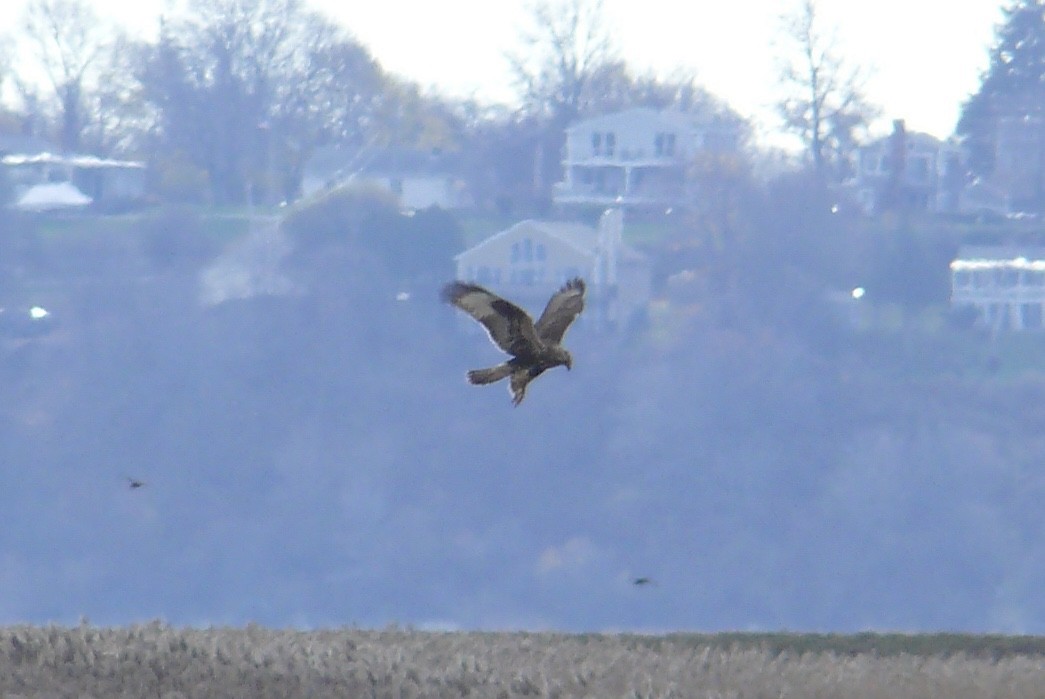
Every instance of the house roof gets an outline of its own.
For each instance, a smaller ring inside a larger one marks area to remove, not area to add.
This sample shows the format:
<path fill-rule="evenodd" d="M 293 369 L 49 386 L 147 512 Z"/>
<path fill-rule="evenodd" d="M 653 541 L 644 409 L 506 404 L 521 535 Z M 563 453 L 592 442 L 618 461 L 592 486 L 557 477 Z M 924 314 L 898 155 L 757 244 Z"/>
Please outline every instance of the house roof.
<path fill-rule="evenodd" d="M 593 227 L 577 223 L 557 221 L 544 221 L 527 219 L 489 237 L 455 256 L 455 260 L 459 259 L 523 228 L 529 228 L 557 239 L 584 255 L 592 256 L 596 254 L 600 243 L 600 231 Z M 622 242 L 618 246 L 618 251 L 622 259 L 633 261 L 647 260 L 644 254 Z"/>
<path fill-rule="evenodd" d="M 929 151 L 937 151 L 947 143 L 927 133 L 915 131 L 905 131 L 904 138 L 908 150 Z M 894 137 L 893 133 L 878 138 L 874 140 L 862 147 L 862 150 L 875 151 L 892 148 L 891 142 Z"/>
<path fill-rule="evenodd" d="M 328 146 L 317 149 L 307 163 L 306 170 L 315 175 L 326 176 L 342 173 L 349 175 L 360 173 L 375 175 L 446 175 L 456 171 L 460 158 L 458 154 L 439 151 L 429 151 L 409 149 L 351 149 L 339 146 Z"/>
<path fill-rule="evenodd" d="M 522 228 L 530 228 L 555 238 L 572 247 L 582 254 L 590 255 L 594 253 L 598 243 L 598 231 L 591 227 L 575 223 L 527 219 L 517 223 L 485 239 L 455 256 L 455 260 L 480 249 L 502 238 L 516 233 Z"/>
<path fill-rule="evenodd" d="M 658 110 L 647 107 L 636 107 L 622 111 L 598 116 L 578 121 L 568 127 L 565 131 L 570 132 L 578 129 L 616 127 L 626 124 L 636 124 L 647 125 L 651 123 L 659 123 L 668 128 L 684 131 L 693 130 L 704 124 L 706 119 L 674 110 Z"/>
<path fill-rule="evenodd" d="M 128 161 L 104 158 L 92 155 L 59 155 L 48 152 L 27 154 L 9 154 L 0 158 L 0 164 L 8 166 L 14 166 L 30 164 L 48 164 L 67 165 L 80 168 L 126 168 L 139 169 L 145 167 L 144 163 L 137 161 Z"/>
<path fill-rule="evenodd" d="M 371 173 L 425 175 L 445 175 L 454 171 L 457 167 L 459 158 L 457 154 L 440 150 L 388 149 L 384 149 L 376 152 L 366 165 L 363 171 Z"/>
<path fill-rule="evenodd" d="M 965 270 L 1003 268 L 1045 270 L 1045 247 L 1039 246 L 982 246 L 962 245 L 956 258 L 950 265 L 952 270 Z"/>

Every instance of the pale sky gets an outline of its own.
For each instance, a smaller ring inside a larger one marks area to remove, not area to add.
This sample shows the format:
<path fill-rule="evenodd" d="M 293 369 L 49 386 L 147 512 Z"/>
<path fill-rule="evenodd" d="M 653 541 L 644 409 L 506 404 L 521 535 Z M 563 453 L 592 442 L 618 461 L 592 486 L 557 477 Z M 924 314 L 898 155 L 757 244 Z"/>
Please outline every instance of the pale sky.
<path fill-rule="evenodd" d="M 908 128 L 946 137 L 954 130 L 961 102 L 976 88 L 1001 11 L 1002 0 L 817 0 L 825 25 L 836 28 L 839 49 L 847 60 L 871 69 L 865 92 L 883 111 L 883 125 L 895 118 L 906 118 Z M 719 0 L 603 0 L 608 22 L 629 66 L 666 75 L 679 68 L 694 72 L 701 83 L 769 133 L 775 127 L 772 104 L 781 96 L 778 65 L 781 14 L 795 7 L 800 0 L 750 0 L 730 2 Z M 517 47 L 520 27 L 525 25 L 527 0 L 379 0 L 365 3 L 342 0 L 305 0 L 348 28 L 386 70 L 455 96 L 472 95 L 490 101 L 510 101 L 511 90 L 504 52 Z M 91 0 L 100 14 L 141 34 L 153 31 L 157 17 L 173 0 Z M 0 31 L 14 28 L 25 0 L 4 0 L 0 5 Z"/>

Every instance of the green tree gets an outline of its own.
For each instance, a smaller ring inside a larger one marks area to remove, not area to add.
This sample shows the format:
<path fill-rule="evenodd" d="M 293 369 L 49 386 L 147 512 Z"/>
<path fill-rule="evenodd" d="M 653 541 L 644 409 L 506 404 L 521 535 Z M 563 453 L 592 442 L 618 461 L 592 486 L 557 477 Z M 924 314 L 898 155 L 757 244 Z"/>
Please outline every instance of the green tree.
<path fill-rule="evenodd" d="M 162 25 L 159 39 L 142 62 L 140 77 L 146 99 L 157 110 L 158 149 L 164 158 L 188 162 L 206 173 L 215 203 L 241 203 L 249 197 L 276 203 L 296 188 L 303 162 L 319 143 L 352 137 L 367 124 L 384 80 L 375 62 L 361 46 L 328 20 L 306 9 L 300 0 L 195 0 L 191 5 L 192 14 Z"/>
<path fill-rule="evenodd" d="M 452 257 L 464 247 L 460 226 L 451 214 L 435 207 L 406 214 L 399 209 L 394 195 L 381 187 L 349 185 L 332 191 L 314 200 L 300 204 L 284 219 L 283 228 L 297 243 L 297 257 L 302 268 L 339 256 L 357 261 L 364 260 L 367 273 L 382 282 L 399 285 L 417 281 L 435 283 L 451 275 Z"/>
<path fill-rule="evenodd" d="M 999 166 L 1005 168 L 1005 162 L 998 162 L 998 136 L 1000 127 L 1017 125 L 1036 152 L 1030 159 L 1027 148 L 1020 148 L 1016 157 L 1025 164 L 1033 160 L 1031 201 L 1026 203 L 1040 210 L 1045 199 L 1043 188 L 1043 175 L 1045 152 L 1045 2 L 1041 0 L 1016 0 L 1003 10 L 1003 21 L 998 25 L 988 68 L 982 77 L 979 89 L 964 105 L 957 130 L 969 150 L 971 170 L 980 175 L 994 175 Z"/>

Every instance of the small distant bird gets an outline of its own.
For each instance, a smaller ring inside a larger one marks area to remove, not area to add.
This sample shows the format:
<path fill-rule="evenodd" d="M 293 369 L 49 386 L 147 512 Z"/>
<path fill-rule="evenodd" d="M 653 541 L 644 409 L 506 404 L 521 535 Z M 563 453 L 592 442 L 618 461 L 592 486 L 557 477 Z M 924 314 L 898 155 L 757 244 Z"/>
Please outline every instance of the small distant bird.
<path fill-rule="evenodd" d="M 146 484 L 145 482 L 128 476 L 126 478 L 128 485 L 129 489 L 133 490 L 135 489 L 139 489 L 145 486 Z"/>
<path fill-rule="evenodd" d="M 490 368 L 469 371 L 467 375 L 470 382 L 477 385 L 493 383 L 510 376 L 509 388 L 514 405 L 518 406 L 524 399 L 528 383 L 548 369 L 561 365 L 572 369 L 572 356 L 561 344 L 567 329 L 584 308 L 585 282 L 579 278 L 573 278 L 552 296 L 536 324 L 525 310 L 478 285 L 455 281 L 446 285 L 442 292 L 443 300 L 461 309 L 483 325 L 494 344 L 512 357 L 507 361 Z"/>
<path fill-rule="evenodd" d="M 636 577 L 632 582 L 632 584 L 639 587 L 644 586 L 657 585 L 656 581 L 648 577 Z"/>

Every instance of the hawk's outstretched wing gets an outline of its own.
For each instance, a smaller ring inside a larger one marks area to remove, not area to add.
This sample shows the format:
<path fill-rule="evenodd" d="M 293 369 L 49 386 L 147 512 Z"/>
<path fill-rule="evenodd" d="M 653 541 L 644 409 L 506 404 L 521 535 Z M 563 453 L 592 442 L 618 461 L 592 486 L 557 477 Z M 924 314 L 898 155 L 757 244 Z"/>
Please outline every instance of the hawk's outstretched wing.
<path fill-rule="evenodd" d="M 535 356 L 540 346 L 532 319 L 524 310 L 512 303 L 477 285 L 455 281 L 446 285 L 442 292 L 443 300 L 463 310 L 484 326 L 493 342 L 502 350 L 511 355 L 523 358 L 531 358 Z"/>
<path fill-rule="evenodd" d="M 569 326 L 582 311 L 584 306 L 585 282 L 579 278 L 574 278 L 566 283 L 563 287 L 552 296 L 535 326 L 536 334 L 542 342 L 556 344 L 561 342 Z"/>

